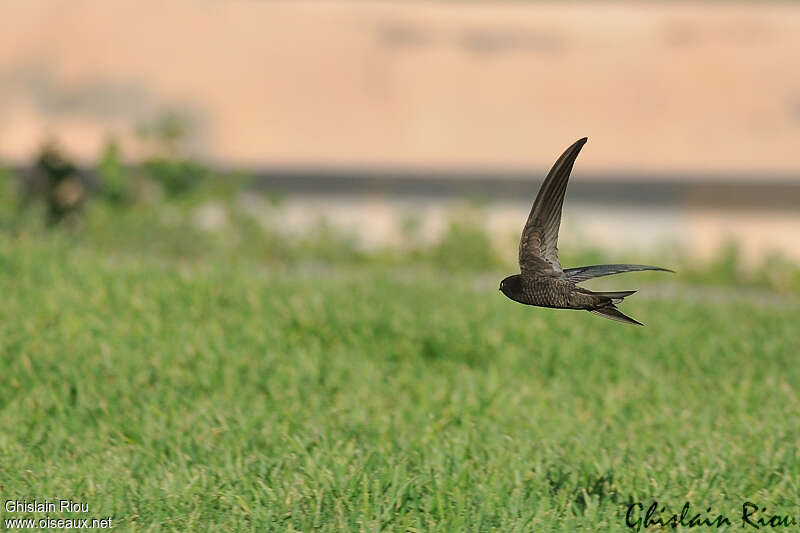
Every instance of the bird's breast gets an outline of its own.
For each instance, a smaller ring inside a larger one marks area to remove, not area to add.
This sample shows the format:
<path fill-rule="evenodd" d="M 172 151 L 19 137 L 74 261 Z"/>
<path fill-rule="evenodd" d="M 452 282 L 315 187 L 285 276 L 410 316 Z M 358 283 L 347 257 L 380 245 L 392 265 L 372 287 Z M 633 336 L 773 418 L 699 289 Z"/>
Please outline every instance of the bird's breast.
<path fill-rule="evenodd" d="M 540 277 L 542 278 L 530 278 L 523 280 L 522 291 L 526 303 L 537 306 L 559 308 L 575 308 L 576 306 L 573 300 L 575 289 L 573 285 L 560 279 Z"/>

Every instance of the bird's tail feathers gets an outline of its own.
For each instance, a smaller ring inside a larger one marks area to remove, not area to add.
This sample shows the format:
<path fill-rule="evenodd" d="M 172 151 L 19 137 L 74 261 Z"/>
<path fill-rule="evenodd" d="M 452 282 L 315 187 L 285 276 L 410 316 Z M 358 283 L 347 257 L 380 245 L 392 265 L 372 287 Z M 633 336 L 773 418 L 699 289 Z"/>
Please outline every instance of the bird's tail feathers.
<path fill-rule="evenodd" d="M 604 291 L 598 292 L 592 291 L 591 294 L 594 295 L 604 297 L 611 299 L 613 305 L 614 304 L 619 303 L 625 298 L 637 292 L 636 290 L 632 290 L 628 291 Z"/>
<path fill-rule="evenodd" d="M 604 307 L 589 311 L 599 316 L 620 322 L 642 326 L 643 324 L 632 318 L 624 314 L 613 304 L 609 304 Z M 631 293 L 636 291 L 623 291 Z"/>

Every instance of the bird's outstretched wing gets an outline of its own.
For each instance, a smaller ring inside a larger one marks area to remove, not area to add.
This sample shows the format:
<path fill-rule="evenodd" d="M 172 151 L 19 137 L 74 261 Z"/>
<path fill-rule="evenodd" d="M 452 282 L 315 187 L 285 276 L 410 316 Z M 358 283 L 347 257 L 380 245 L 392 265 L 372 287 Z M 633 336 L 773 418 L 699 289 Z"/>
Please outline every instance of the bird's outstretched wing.
<path fill-rule="evenodd" d="M 628 272 L 641 271 L 655 271 L 674 272 L 672 270 L 656 266 L 629 264 L 609 264 L 607 265 L 596 265 L 573 268 L 564 270 L 564 277 L 575 284 L 589 279 Z"/>
<path fill-rule="evenodd" d="M 522 233 L 519 251 L 519 264 L 523 274 L 548 275 L 559 278 L 563 273 L 558 257 L 557 243 L 564 196 L 574 162 L 588 138 L 582 138 L 567 148 L 554 165 L 541 186 Z"/>

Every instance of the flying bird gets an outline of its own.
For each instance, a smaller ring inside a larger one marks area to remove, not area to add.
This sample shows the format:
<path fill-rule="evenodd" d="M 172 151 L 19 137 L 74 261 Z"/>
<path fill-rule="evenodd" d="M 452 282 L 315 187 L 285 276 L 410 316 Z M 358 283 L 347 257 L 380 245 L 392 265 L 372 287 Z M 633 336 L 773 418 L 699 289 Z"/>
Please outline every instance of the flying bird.
<path fill-rule="evenodd" d="M 501 281 L 499 289 L 509 298 L 522 304 L 561 309 L 585 310 L 606 318 L 630 324 L 644 325 L 619 311 L 616 304 L 637 291 L 594 292 L 576 285 L 589 279 L 632 271 L 674 271 L 656 266 L 625 264 L 596 265 L 563 269 L 559 261 L 557 245 L 563 201 L 573 164 L 588 138 L 582 138 L 566 149 L 553 166 L 542 185 L 535 200 L 522 233 L 519 249 L 519 262 L 521 273 L 507 277 Z"/>

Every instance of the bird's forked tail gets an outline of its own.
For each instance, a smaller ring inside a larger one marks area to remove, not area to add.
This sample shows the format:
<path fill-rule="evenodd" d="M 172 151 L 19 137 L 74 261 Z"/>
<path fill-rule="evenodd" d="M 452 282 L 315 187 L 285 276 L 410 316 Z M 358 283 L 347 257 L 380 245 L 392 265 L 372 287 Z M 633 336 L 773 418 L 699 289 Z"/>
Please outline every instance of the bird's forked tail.
<path fill-rule="evenodd" d="M 603 306 L 589 311 L 592 313 L 616 321 L 643 326 L 643 324 L 624 314 L 617 308 L 615 304 L 619 303 L 625 298 L 635 293 L 635 289 L 630 291 L 595 292 L 593 292 L 594 295 L 603 296 L 609 298 L 611 302 Z"/>

